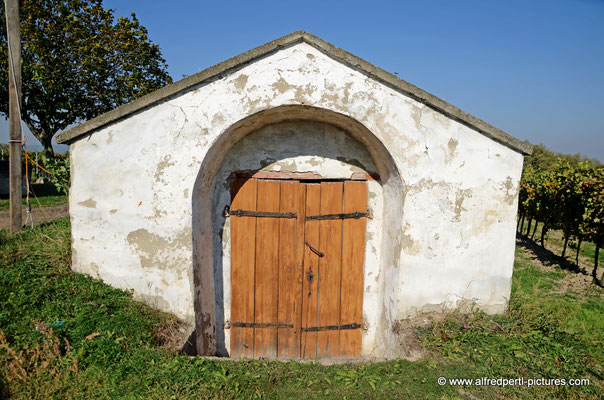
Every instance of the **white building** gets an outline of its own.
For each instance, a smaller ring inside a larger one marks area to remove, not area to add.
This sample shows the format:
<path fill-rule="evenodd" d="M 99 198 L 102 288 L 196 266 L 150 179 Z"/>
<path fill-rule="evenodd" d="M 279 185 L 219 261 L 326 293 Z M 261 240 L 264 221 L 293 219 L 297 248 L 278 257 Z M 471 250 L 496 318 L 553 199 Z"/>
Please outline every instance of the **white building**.
<path fill-rule="evenodd" d="M 490 313 L 502 313 L 508 306 L 514 255 L 518 187 L 523 161 L 531 146 L 404 81 L 308 33 L 299 30 L 177 82 L 58 135 L 57 142 L 70 144 L 72 179 L 69 204 L 72 230 L 73 269 L 99 278 L 116 287 L 133 290 L 136 298 L 195 324 L 199 354 L 308 357 L 341 356 L 394 357 L 400 354 L 392 327 L 396 321 L 422 311 L 457 307 L 472 303 Z"/>

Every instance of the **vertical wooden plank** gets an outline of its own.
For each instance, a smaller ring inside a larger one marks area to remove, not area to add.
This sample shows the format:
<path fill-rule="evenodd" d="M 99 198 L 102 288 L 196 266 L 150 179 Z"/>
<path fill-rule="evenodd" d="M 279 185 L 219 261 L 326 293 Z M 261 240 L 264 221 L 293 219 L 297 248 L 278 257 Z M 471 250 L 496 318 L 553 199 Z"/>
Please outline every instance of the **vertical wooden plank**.
<path fill-rule="evenodd" d="M 304 224 L 304 258 L 302 282 L 302 308 L 301 323 L 302 329 L 317 326 L 318 289 L 319 274 L 318 270 L 320 260 L 319 256 L 312 251 L 308 244 L 316 249 L 320 249 L 319 221 L 307 220 Z M 306 188 L 306 202 L 305 209 L 306 215 L 316 215 L 320 212 L 321 186 L 318 184 L 303 184 Z M 317 332 L 301 332 L 301 357 L 306 358 L 313 358 L 317 356 Z M 308 278 L 309 275 L 313 277 L 310 281 Z"/>
<path fill-rule="evenodd" d="M 231 307 L 231 322 L 254 322 L 254 284 L 256 221 L 256 217 L 243 217 L 231 216 L 231 286 L 232 290 Z M 240 209 L 252 211 L 256 211 L 257 187 L 257 181 L 253 179 L 236 179 L 233 183 L 231 209 Z M 247 328 L 233 327 L 231 331 L 231 357 L 253 357 L 254 328 Z"/>
<path fill-rule="evenodd" d="M 356 323 L 362 324 L 363 291 L 364 285 L 364 265 L 366 218 L 358 219 L 343 219 L 343 225 L 341 302 L 341 308 L 340 325 Z M 344 213 L 363 212 L 367 211 L 367 183 L 362 181 L 346 181 L 344 185 Z M 361 329 L 340 330 L 340 356 L 355 357 L 360 356 L 362 336 Z"/>
<path fill-rule="evenodd" d="M 304 258 L 306 246 L 305 245 L 305 231 L 306 201 L 307 185 L 298 182 L 298 217 L 296 222 L 297 226 L 296 241 L 296 259 L 298 263 L 298 272 L 295 290 L 297 301 L 295 305 L 294 328 L 296 335 L 297 347 L 295 353 L 297 357 L 302 357 L 301 348 L 303 304 L 304 302 L 303 288 L 304 276 Z"/>
<path fill-rule="evenodd" d="M 296 306 L 299 310 L 300 304 L 301 287 L 299 285 L 301 275 L 300 260 L 297 255 L 297 241 L 298 220 L 291 218 L 280 218 L 279 223 L 279 258 L 278 279 L 279 285 L 278 292 L 279 296 L 278 303 L 278 322 L 296 324 Z M 299 347 L 295 326 L 291 328 L 277 328 L 278 344 L 277 353 L 279 357 L 298 357 Z M 281 184 L 280 201 L 280 212 L 298 212 L 299 206 L 299 182 L 283 180 Z"/>
<path fill-rule="evenodd" d="M 338 325 L 340 318 L 340 299 L 342 256 L 342 226 L 343 222 L 340 218 L 333 220 L 320 220 L 320 250 L 324 253 L 319 266 L 319 280 L 318 295 L 319 299 L 318 320 L 318 326 L 327 326 Z M 343 182 L 321 182 L 321 197 L 320 214 L 335 214 L 342 213 L 343 203 Z M 318 357 L 338 356 L 339 352 L 339 330 L 327 330 L 318 332 L 317 339 Z"/>
<path fill-rule="evenodd" d="M 256 269 L 255 300 L 255 322 L 266 323 L 275 323 L 278 318 L 278 292 L 279 240 L 279 218 L 258 217 L 256 224 Z M 279 212 L 280 194 L 280 182 L 273 180 L 258 180 L 257 211 L 274 212 Z M 255 328 L 254 357 L 277 357 L 277 328 L 273 327 Z"/>

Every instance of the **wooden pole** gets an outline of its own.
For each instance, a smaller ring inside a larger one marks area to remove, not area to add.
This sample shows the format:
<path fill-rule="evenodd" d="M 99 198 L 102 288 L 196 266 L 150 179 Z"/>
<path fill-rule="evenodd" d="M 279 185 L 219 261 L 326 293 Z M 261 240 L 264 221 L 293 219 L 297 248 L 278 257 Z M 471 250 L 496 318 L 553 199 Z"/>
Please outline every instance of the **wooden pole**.
<path fill-rule="evenodd" d="M 9 164 L 10 200 L 10 230 L 13 234 L 19 231 L 22 226 L 22 213 L 21 209 L 22 187 L 21 148 L 21 118 L 20 111 L 21 89 L 21 54 L 19 20 L 19 0 L 5 0 L 6 17 L 9 55 L 9 139 L 9 156 L 10 160 Z"/>

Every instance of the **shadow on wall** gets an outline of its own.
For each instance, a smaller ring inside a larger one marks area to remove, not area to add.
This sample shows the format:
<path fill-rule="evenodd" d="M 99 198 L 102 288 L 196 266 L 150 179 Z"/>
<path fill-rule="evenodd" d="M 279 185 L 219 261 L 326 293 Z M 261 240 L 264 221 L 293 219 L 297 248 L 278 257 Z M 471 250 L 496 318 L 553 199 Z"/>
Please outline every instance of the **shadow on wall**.
<path fill-rule="evenodd" d="M 197 355 L 197 353 L 195 343 L 195 330 L 193 330 L 186 341 L 185 342 L 180 351 L 181 354 L 185 354 L 191 356 Z"/>

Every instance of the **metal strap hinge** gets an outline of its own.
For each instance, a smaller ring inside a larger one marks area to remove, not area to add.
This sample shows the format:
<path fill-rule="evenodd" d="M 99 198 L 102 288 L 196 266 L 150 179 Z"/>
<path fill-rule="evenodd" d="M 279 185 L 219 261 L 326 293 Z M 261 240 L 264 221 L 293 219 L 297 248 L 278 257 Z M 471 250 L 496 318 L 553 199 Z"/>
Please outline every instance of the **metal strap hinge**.
<path fill-rule="evenodd" d="M 318 215 L 314 215 L 306 216 L 306 220 L 323 220 L 344 219 L 358 219 L 364 217 L 368 217 L 370 213 L 366 212 L 353 212 L 351 213 L 328 214 Z"/>
<path fill-rule="evenodd" d="M 238 209 L 234 210 L 230 210 L 225 213 L 226 216 L 235 216 L 242 217 L 246 216 L 251 217 L 258 217 L 279 218 L 297 218 L 297 213 L 293 212 L 284 212 L 286 213 L 277 212 L 250 211 Z"/>
<path fill-rule="evenodd" d="M 231 327 L 258 328 L 292 328 L 295 326 L 291 323 L 281 322 L 245 322 L 237 321 L 231 323 L 230 326 Z"/>
<path fill-rule="evenodd" d="M 302 328 L 301 331 L 304 332 L 313 332 L 331 330 L 344 330 L 357 329 L 361 328 L 361 324 L 356 323 L 352 323 L 350 324 L 338 325 L 322 326 L 310 327 Z"/>

